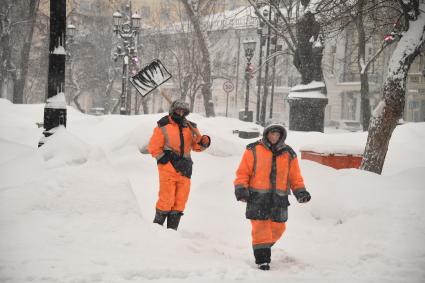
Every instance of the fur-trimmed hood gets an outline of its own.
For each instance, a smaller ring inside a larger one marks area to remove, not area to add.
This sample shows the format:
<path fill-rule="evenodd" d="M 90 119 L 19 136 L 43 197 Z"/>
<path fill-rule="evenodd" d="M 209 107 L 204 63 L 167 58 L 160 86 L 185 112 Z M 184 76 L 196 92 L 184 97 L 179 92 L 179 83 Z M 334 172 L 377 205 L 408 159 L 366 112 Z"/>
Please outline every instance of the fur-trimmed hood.
<path fill-rule="evenodd" d="M 270 143 L 267 138 L 267 134 L 272 131 L 278 131 L 280 134 L 280 138 L 279 140 L 273 148 L 276 150 L 278 150 L 282 149 L 286 146 L 285 141 L 287 136 L 287 132 L 283 125 L 279 124 L 270 124 L 264 128 L 262 142 L 267 148 L 272 149 L 272 145 Z"/>

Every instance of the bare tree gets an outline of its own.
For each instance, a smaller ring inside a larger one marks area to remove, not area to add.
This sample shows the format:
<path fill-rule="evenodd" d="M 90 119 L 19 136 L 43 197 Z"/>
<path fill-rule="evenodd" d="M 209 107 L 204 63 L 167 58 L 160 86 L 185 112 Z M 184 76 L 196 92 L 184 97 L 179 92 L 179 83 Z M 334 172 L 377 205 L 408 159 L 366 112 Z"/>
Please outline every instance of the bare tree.
<path fill-rule="evenodd" d="M 114 108 L 113 102 L 113 98 L 116 93 L 114 90 L 114 83 L 117 77 L 118 63 L 115 63 L 112 58 L 113 48 L 113 34 L 109 17 L 97 16 L 87 16 L 76 13 L 72 14 L 73 22 L 77 21 L 83 24 L 77 26 L 77 31 L 72 43 L 68 45 L 68 49 L 71 53 L 68 59 L 68 73 L 66 77 L 66 85 L 68 102 L 75 105 L 75 107 L 83 113 L 90 109 L 85 109 L 80 100 L 83 94 L 90 94 L 93 106 L 102 107 L 107 114 Z M 97 33 L 91 33 L 94 29 Z M 90 33 L 90 37 L 86 36 Z M 102 3 L 98 2 L 99 6 Z"/>
<path fill-rule="evenodd" d="M 0 6 L 0 97 L 4 96 L 8 75 L 8 71 L 11 67 L 11 58 L 12 48 L 11 35 L 12 23 L 11 14 L 13 5 L 11 1 L 8 1 Z"/>
<path fill-rule="evenodd" d="M 405 103 L 406 85 L 406 80 L 409 68 L 425 43 L 425 3 L 419 3 L 419 0 L 394 0 L 398 5 L 402 22 L 402 31 L 396 35 L 400 38 L 391 57 L 388 69 L 388 74 L 383 89 L 383 97 L 374 112 L 370 123 L 368 137 L 362 162 L 361 169 L 381 174 L 383 167 L 390 139 L 399 119 L 401 118 Z"/>
<path fill-rule="evenodd" d="M 208 38 L 206 33 L 201 26 L 201 22 L 202 12 L 204 8 L 211 4 L 212 0 L 197 0 L 199 1 L 180 0 L 185 8 L 186 12 L 195 32 L 198 42 L 199 46 L 202 56 L 202 71 L 201 75 L 203 80 L 203 84 L 201 88 L 201 92 L 203 96 L 204 101 L 204 105 L 207 117 L 215 116 L 214 104 L 212 100 L 212 87 L 211 66 L 211 62 L 210 55 L 207 42 Z"/>
<path fill-rule="evenodd" d="M 13 97 L 13 103 L 23 104 L 24 100 L 24 92 L 25 86 L 27 79 L 29 60 L 30 53 L 36 20 L 37 12 L 39 6 L 40 0 L 29 0 L 29 4 L 27 12 L 26 25 L 23 41 L 23 45 L 20 54 L 20 62 L 17 67 L 16 74 L 17 74 L 16 79 L 14 86 Z"/>
<path fill-rule="evenodd" d="M 369 79 L 368 72 L 369 68 L 386 47 L 390 45 L 389 42 L 383 41 L 381 46 L 373 56 L 367 59 L 366 48 L 367 44 L 375 41 L 382 36 L 382 32 L 393 27 L 394 21 L 394 5 L 397 4 L 386 1 L 374 0 L 369 1 L 363 0 L 349 1 L 339 0 L 334 2 L 333 9 L 324 9 L 321 13 L 321 19 L 327 34 L 331 34 L 345 32 L 353 25 L 357 33 L 356 54 L 356 58 L 360 80 L 361 114 L 361 123 L 365 132 L 368 128 L 371 114 L 369 92 Z M 351 57 L 350 53 L 347 57 Z"/>
<path fill-rule="evenodd" d="M 27 78 L 29 58 L 39 1 L 40 0 L 24 0 L 14 1 L 6 0 L 0 7 L 0 72 L 0 93 L 4 97 L 4 88 L 9 78 L 13 80 L 13 92 L 12 101 L 15 103 L 24 103 L 24 89 Z"/>
<path fill-rule="evenodd" d="M 269 0 L 265 1 L 261 0 L 247 0 L 254 9 L 258 18 L 268 26 L 269 35 L 272 32 L 284 40 L 286 47 L 286 51 L 279 54 L 290 54 L 293 58 L 293 64 L 301 75 L 301 84 L 308 84 L 314 80 L 321 81 L 323 77 L 321 65 L 316 58 L 321 58 L 321 54 L 313 53 L 313 45 L 321 46 L 323 37 L 321 28 L 321 24 L 318 20 L 321 11 L 328 8 L 328 6 L 332 5 L 332 1 L 326 0 L 315 1 L 303 0 L 291 0 L 283 1 Z M 261 124 L 265 124 L 268 89 L 265 85 L 262 102 L 260 120 Z M 266 17 L 260 10 L 263 7 L 271 11 Z M 272 21 L 271 13 L 273 12 L 275 20 Z M 267 62 L 271 58 L 265 58 Z M 268 63 L 264 63 L 267 69 Z"/>

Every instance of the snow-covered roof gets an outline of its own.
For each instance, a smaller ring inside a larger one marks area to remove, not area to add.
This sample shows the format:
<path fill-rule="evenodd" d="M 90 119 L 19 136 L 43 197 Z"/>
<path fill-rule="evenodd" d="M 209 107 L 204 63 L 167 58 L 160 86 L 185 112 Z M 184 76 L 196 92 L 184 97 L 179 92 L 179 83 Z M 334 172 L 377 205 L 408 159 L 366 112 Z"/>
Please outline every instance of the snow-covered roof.
<path fill-rule="evenodd" d="M 308 144 L 301 147 L 299 151 L 308 151 L 316 153 L 323 155 L 362 155 L 364 151 L 364 145 L 360 145 L 356 146 L 355 145 L 331 144 Z"/>
<path fill-rule="evenodd" d="M 246 7 L 240 7 L 236 9 L 226 11 L 206 16 L 202 18 L 202 25 L 209 31 L 221 30 L 225 30 L 231 28 L 237 29 L 256 28 L 258 24 L 258 19 L 254 12 L 254 8 L 250 6 Z M 167 33 L 174 33 L 187 32 L 191 30 L 191 25 L 189 21 L 183 21 L 181 22 L 175 22 L 165 26 L 161 27 L 161 31 Z"/>

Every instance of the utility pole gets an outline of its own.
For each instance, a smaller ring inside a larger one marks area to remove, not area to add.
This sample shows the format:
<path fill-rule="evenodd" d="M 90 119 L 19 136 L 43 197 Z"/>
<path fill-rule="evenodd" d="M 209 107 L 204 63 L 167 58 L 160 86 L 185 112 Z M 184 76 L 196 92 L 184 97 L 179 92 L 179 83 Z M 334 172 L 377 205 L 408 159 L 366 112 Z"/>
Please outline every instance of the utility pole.
<path fill-rule="evenodd" d="M 50 24 L 49 47 L 49 61 L 48 80 L 46 100 L 46 105 L 44 109 L 44 119 L 43 123 L 44 127 L 43 136 L 40 140 L 38 146 L 42 146 L 50 135 L 54 134 L 56 128 L 60 125 L 66 126 L 67 110 L 66 111 L 65 86 L 65 70 L 66 52 L 65 48 L 66 32 L 66 0 L 56 0 L 54 1 L 50 1 Z"/>
<path fill-rule="evenodd" d="M 235 30 L 235 32 L 238 38 L 238 50 L 237 54 L 236 71 L 236 79 L 235 86 L 236 84 L 235 91 L 235 109 L 237 113 L 239 112 L 238 107 L 238 92 L 239 76 L 239 72 L 240 48 L 241 43 L 240 32 L 237 30 Z"/>
<path fill-rule="evenodd" d="M 261 91 L 261 76 L 262 72 L 261 68 L 258 70 L 257 79 L 257 95 L 256 114 L 256 123 L 259 123 L 260 119 L 260 111 Z M 259 66 L 261 67 L 262 66 L 262 62 L 263 50 L 262 52 L 263 46 L 263 37 L 262 30 L 265 23 L 262 22 L 260 17 L 258 15 L 259 26 L 257 30 L 258 35 L 259 33 L 260 39 L 259 58 Z"/>
<path fill-rule="evenodd" d="M 268 90 L 268 83 L 269 85 L 268 78 L 268 74 L 269 64 L 267 61 L 265 68 L 264 86 L 263 97 L 261 105 L 261 112 L 260 123 L 263 127 L 265 125 L 266 111 L 267 102 Z M 268 58 L 270 53 L 270 42 L 271 30 L 268 26 L 267 39 L 266 54 L 266 58 Z M 269 22 L 271 22 L 271 5 L 269 5 L 269 9 L 268 18 Z"/>
<path fill-rule="evenodd" d="M 273 110 L 274 98 L 275 84 L 276 66 L 276 62 L 277 58 L 276 56 L 273 58 L 272 77 L 271 83 L 272 82 L 271 92 L 270 111 L 269 118 L 272 119 L 273 117 Z M 274 49 L 273 54 L 275 55 L 278 50 L 279 50 L 277 33 L 274 33 L 275 36 L 274 37 L 272 42 L 274 45 Z M 277 16 L 275 14 L 274 21 L 276 26 L 277 26 L 278 20 Z"/>

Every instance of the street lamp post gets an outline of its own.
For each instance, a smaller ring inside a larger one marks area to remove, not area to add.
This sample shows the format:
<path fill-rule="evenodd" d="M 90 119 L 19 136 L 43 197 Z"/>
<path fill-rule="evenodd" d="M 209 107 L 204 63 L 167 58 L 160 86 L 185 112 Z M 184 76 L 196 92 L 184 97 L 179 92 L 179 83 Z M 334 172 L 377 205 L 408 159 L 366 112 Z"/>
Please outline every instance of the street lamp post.
<path fill-rule="evenodd" d="M 256 115 L 256 122 L 259 123 L 260 119 L 260 115 L 261 93 L 261 82 L 262 70 L 261 65 L 262 67 L 263 48 L 264 42 L 265 44 L 267 29 L 266 31 L 267 26 L 261 19 L 259 15 L 258 18 L 259 25 L 257 28 L 257 33 L 259 36 L 260 41 L 259 56 L 259 63 L 260 69 L 258 70 L 257 81 L 257 94 Z M 268 17 L 268 10 L 264 9 L 262 13 L 264 17 Z M 257 8 L 261 8 L 261 4 L 257 4 Z"/>
<path fill-rule="evenodd" d="M 253 40 L 247 40 L 243 42 L 244 52 L 245 50 L 245 56 L 247 59 L 247 65 L 245 71 L 246 88 L 245 105 L 244 117 L 244 121 L 252 121 L 252 114 L 250 118 L 248 115 L 249 103 L 249 89 L 250 79 L 252 72 L 251 60 L 254 54 L 254 53 L 256 46 L 256 42 Z"/>
<path fill-rule="evenodd" d="M 48 137 L 52 135 L 60 125 L 66 126 L 67 113 L 65 95 L 65 73 L 66 45 L 65 41 L 66 35 L 66 1 L 64 0 L 50 1 L 50 20 L 49 43 L 48 81 L 47 85 L 46 102 L 44 113 L 43 125 L 44 129 L 43 134 L 38 144 L 39 147 L 43 145 Z"/>
<path fill-rule="evenodd" d="M 129 97 L 128 86 L 130 60 L 137 57 L 137 42 L 140 26 L 141 17 L 136 13 L 132 14 L 131 1 L 126 7 L 126 11 L 123 13 L 117 11 L 113 13 L 114 25 L 114 32 L 123 39 L 123 47 L 118 46 L 113 56 L 115 61 L 121 56 L 123 59 L 122 86 L 122 90 L 120 98 L 120 115 L 131 115 L 131 97 Z"/>
<path fill-rule="evenodd" d="M 265 70 L 264 80 L 263 91 L 263 95 L 261 104 L 260 123 L 263 126 L 265 126 L 266 116 L 267 101 L 269 88 L 269 65 L 268 61 L 266 61 Z M 268 58 L 270 53 L 270 45 L 271 29 L 267 24 L 266 45 L 266 58 Z M 268 16 L 268 21 L 271 22 L 271 17 L 272 13 L 271 10 L 271 5 L 269 5 L 269 10 L 264 10 L 263 12 L 263 16 L 266 17 Z"/>
<path fill-rule="evenodd" d="M 66 70 L 67 74 L 65 74 L 65 77 L 68 77 L 68 81 L 72 79 L 72 51 L 74 42 L 74 38 L 76 29 L 75 24 L 74 26 L 71 22 L 67 25 L 66 30 L 66 41 L 65 39 L 66 47 Z M 67 95 L 68 99 L 68 103 L 70 106 L 71 102 L 71 95 L 69 94 Z"/>

